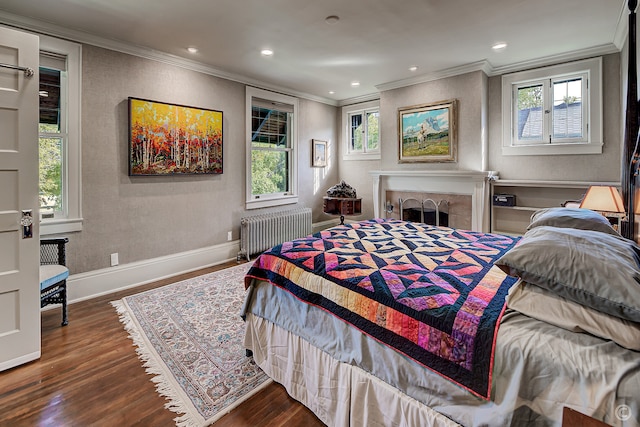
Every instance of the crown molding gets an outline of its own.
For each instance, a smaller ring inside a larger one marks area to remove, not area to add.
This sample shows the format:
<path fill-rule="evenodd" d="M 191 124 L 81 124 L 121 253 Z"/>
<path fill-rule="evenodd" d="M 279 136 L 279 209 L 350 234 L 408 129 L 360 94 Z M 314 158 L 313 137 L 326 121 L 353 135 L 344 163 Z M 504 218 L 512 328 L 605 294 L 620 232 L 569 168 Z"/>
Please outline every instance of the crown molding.
<path fill-rule="evenodd" d="M 620 50 L 612 43 L 608 44 L 564 53 L 521 62 L 493 68 L 487 76 L 496 76 L 536 68 L 567 62 L 620 52 Z"/>
<path fill-rule="evenodd" d="M 481 61 L 430 73 L 425 74 L 407 79 L 404 79 L 382 84 L 376 85 L 376 88 L 381 91 L 391 90 L 442 79 L 444 78 L 453 77 L 476 71 L 482 71 L 488 74 L 491 70 L 491 66 L 487 60 Z"/>
<path fill-rule="evenodd" d="M 485 60 L 465 65 L 410 78 L 382 84 L 376 86 L 377 89 L 381 91 L 391 90 L 450 77 L 453 77 L 476 71 L 482 71 L 488 76 L 495 76 L 535 68 L 597 56 L 621 52 L 621 48 L 618 44 L 611 43 L 590 48 L 573 51 L 564 53 L 506 65 L 498 67 L 492 66 L 489 61 Z"/>
<path fill-rule="evenodd" d="M 271 84 L 242 75 L 219 70 L 206 64 L 148 48 L 101 37 L 77 30 L 65 28 L 49 23 L 5 12 L 0 12 L 0 24 L 29 32 L 60 38 L 70 41 L 82 43 L 123 53 L 171 65 L 236 82 L 277 92 L 334 106 L 338 106 L 338 101 L 331 99 L 293 90 L 289 88 Z"/>
<path fill-rule="evenodd" d="M 613 43 L 621 52 L 627 40 L 629 25 L 628 18 L 629 14 L 628 7 L 626 2 L 624 2 L 621 8 L 619 16 Z"/>
<path fill-rule="evenodd" d="M 373 93 L 352 98 L 337 100 L 318 96 L 261 81 L 242 75 L 223 71 L 202 63 L 148 48 L 129 44 L 96 36 L 82 31 L 65 28 L 49 23 L 0 11 L 0 24 L 27 31 L 91 45 L 187 69 L 220 78 L 333 106 L 342 106 L 379 99 L 381 93 Z M 494 67 L 485 60 L 409 78 L 380 84 L 375 86 L 378 92 L 401 88 L 482 70 L 487 76 L 494 76 L 596 56 L 620 52 L 626 41 L 628 30 L 626 3 L 621 9 L 614 41 L 604 45 L 502 66 Z"/>
<path fill-rule="evenodd" d="M 340 107 L 356 104 L 372 101 L 380 100 L 380 94 L 377 92 L 373 93 L 356 97 L 349 98 L 345 99 L 339 101 L 337 105 Z"/>

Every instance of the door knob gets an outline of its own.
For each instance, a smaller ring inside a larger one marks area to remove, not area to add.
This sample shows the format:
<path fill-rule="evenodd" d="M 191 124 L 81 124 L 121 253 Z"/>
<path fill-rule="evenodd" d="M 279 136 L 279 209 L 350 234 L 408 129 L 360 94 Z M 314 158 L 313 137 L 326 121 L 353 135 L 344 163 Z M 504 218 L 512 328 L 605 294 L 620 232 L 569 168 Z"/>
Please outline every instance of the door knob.
<path fill-rule="evenodd" d="M 22 210 L 22 216 L 20 222 L 22 226 L 23 232 L 23 239 L 31 238 L 33 237 L 32 232 L 33 219 L 32 214 L 32 210 Z"/>

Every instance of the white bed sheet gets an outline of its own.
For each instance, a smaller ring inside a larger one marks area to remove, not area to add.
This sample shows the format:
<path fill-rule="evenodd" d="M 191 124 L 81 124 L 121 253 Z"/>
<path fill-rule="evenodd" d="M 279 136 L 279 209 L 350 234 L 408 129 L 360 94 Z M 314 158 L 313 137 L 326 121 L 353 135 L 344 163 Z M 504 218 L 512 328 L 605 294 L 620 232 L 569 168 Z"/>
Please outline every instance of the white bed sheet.
<path fill-rule="evenodd" d="M 319 357 L 317 351 L 326 356 L 316 365 L 293 364 L 307 376 L 306 385 L 312 383 L 321 366 L 339 362 L 348 366 L 357 366 L 360 371 L 370 373 L 389 389 L 420 403 L 418 407 L 423 407 L 442 415 L 433 419 L 451 419 L 463 426 L 560 426 L 563 407 L 567 406 L 617 427 L 640 427 L 640 354 L 590 335 L 573 333 L 514 312 L 506 312 L 498 334 L 494 372 L 492 401 L 485 401 L 381 344 L 335 317 L 316 307 L 301 303 L 288 292 L 264 282 L 255 282 L 246 305 L 246 311 L 266 320 L 307 344 L 295 353 L 296 360 Z M 314 396 L 306 396 L 296 389 L 300 377 L 284 377 L 275 371 L 274 380 L 285 384 L 291 395 L 308 406 L 326 423 L 331 426 L 369 425 L 380 415 L 393 414 L 391 420 L 398 416 L 385 407 L 381 413 L 367 416 L 367 424 L 351 424 L 363 418 L 357 408 L 369 401 L 361 388 L 355 393 L 352 384 L 342 384 L 351 391 L 339 393 L 324 386 L 317 399 L 328 402 L 314 409 Z M 268 341 L 272 329 L 248 330 L 247 334 L 258 334 L 247 342 L 247 347 L 258 353 L 255 360 L 271 376 L 273 357 L 268 353 L 276 351 Z M 347 394 L 352 402 L 347 406 L 349 423 L 344 420 L 347 415 L 325 421 L 323 413 L 344 413 L 346 409 L 337 410 L 328 403 L 332 398 L 338 402 L 345 401 Z M 286 347 L 294 343 L 278 342 L 280 358 L 289 358 Z M 329 383 L 347 375 L 336 371 L 326 373 Z M 618 416 L 621 407 L 632 415 L 628 420 Z M 422 424 L 399 424 L 392 421 L 378 425 L 426 425 Z M 370 388 L 379 390 L 375 382 Z M 363 408 L 372 409 L 368 403 Z"/>
<path fill-rule="evenodd" d="M 460 425 L 447 418 L 359 368 L 336 360 L 298 336 L 262 318 L 249 313 L 246 318 L 247 330 L 245 337 L 245 346 L 253 351 L 254 360 L 271 378 L 285 387 L 289 395 L 302 403 L 314 412 L 322 422 L 330 426 L 372 427 L 383 426 L 413 427 L 417 426 L 454 427 Z"/>

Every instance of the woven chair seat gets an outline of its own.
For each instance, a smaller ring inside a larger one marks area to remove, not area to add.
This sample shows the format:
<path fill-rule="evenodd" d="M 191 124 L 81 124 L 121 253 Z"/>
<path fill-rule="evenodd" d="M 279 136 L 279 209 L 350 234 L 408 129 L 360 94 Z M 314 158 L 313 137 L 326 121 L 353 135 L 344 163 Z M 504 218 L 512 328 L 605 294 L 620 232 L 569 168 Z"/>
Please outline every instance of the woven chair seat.
<path fill-rule="evenodd" d="M 43 291 L 48 288 L 54 285 L 58 285 L 62 281 L 67 279 L 69 275 L 69 271 L 67 267 L 60 265 L 54 264 L 56 265 L 41 265 L 39 274 L 40 278 L 40 290 Z"/>

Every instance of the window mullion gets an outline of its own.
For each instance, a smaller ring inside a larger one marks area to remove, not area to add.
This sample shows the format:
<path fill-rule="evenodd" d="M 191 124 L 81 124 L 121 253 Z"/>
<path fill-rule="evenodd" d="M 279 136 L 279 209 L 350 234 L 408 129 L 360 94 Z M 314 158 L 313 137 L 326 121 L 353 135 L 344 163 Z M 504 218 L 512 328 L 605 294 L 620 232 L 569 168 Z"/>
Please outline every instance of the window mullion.
<path fill-rule="evenodd" d="M 553 98 L 554 100 L 553 91 L 553 85 L 550 78 L 543 81 L 543 109 L 544 113 L 543 120 L 543 133 L 544 143 L 552 144 L 552 124 L 554 119 L 553 116 Z"/>
<path fill-rule="evenodd" d="M 362 151 L 363 153 L 367 153 L 368 145 L 368 115 L 366 110 L 362 112 L 363 117 L 362 132 Z"/>

